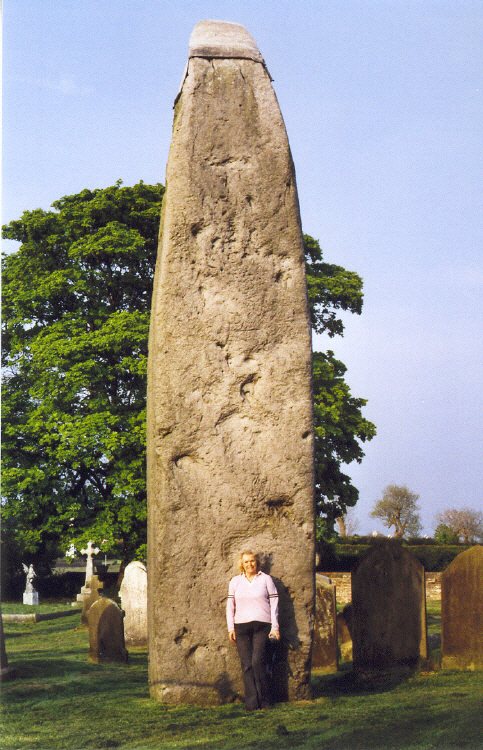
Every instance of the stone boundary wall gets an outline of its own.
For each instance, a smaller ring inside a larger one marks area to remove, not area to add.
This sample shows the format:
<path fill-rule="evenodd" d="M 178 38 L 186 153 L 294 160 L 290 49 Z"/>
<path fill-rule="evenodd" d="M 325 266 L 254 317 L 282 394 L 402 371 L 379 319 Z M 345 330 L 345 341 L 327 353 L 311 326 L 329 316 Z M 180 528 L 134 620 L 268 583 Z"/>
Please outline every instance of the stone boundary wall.
<path fill-rule="evenodd" d="M 425 572 L 426 592 L 426 601 L 441 600 L 441 582 L 442 572 Z"/>
<path fill-rule="evenodd" d="M 350 602 L 352 598 L 351 585 L 351 572 L 321 572 L 321 574 L 331 579 L 332 583 L 336 584 L 336 596 L 338 605 L 344 605 Z M 426 594 L 426 601 L 433 601 L 441 599 L 441 572 L 425 572 Z"/>
<path fill-rule="evenodd" d="M 336 587 L 336 600 L 338 605 L 342 604 L 344 605 L 350 602 L 352 598 L 351 583 L 351 572 L 322 572 L 321 574 L 329 578 Z"/>

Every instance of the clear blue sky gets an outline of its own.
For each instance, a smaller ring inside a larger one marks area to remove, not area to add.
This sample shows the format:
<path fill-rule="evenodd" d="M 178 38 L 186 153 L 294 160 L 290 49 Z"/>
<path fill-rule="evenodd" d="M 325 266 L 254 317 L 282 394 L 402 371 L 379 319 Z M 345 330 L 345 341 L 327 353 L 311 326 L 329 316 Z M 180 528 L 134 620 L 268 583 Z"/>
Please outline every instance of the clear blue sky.
<path fill-rule="evenodd" d="M 368 445 L 363 463 L 350 469 L 361 496 L 356 511 L 360 533 L 383 528 L 367 515 L 387 483 L 406 484 L 419 495 L 425 532 L 433 531 L 435 514 L 446 507 L 482 507 L 482 293 L 483 279 L 481 207 L 482 137 L 483 3 L 470 0 L 242 0 L 4 0 L 4 98 L 3 223 L 18 217 L 23 210 L 49 206 L 55 199 L 88 187 L 104 187 L 121 177 L 125 183 L 164 181 L 172 120 L 172 105 L 186 61 L 188 38 L 196 21 L 210 17 L 242 23 L 255 37 L 270 69 L 285 120 L 295 163 L 304 231 L 320 239 L 327 260 L 360 272 L 366 286 L 363 316 L 348 316 L 345 339 L 314 338 L 314 349 L 332 348 L 346 364 L 353 394 L 369 399 L 364 413 L 378 425 L 378 436 Z"/>

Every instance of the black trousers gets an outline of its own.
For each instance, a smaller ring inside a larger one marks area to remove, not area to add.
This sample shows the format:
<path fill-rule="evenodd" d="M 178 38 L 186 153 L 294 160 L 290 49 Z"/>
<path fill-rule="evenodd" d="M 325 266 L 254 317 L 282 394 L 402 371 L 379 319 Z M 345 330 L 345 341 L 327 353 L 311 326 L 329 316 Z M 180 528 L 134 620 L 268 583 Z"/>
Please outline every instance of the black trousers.
<path fill-rule="evenodd" d="M 245 693 L 245 706 L 249 710 L 267 707 L 270 703 L 267 669 L 267 638 L 272 626 L 269 623 L 254 621 L 246 623 L 235 624 L 236 642 L 242 668 Z"/>

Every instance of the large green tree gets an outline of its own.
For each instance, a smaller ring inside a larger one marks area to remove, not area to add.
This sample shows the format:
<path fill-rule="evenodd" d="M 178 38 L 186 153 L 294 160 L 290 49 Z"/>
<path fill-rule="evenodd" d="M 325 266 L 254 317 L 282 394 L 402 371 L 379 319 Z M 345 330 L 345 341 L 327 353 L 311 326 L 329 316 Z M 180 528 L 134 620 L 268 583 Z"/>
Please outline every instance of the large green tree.
<path fill-rule="evenodd" d="M 53 555 L 73 542 L 78 547 L 91 537 L 107 551 L 116 549 L 126 559 L 143 553 L 146 532 L 145 455 L 145 404 L 147 345 L 151 293 L 163 186 L 140 184 L 124 188 L 120 182 L 106 189 L 86 190 L 53 203 L 53 211 L 30 210 L 4 228 L 4 237 L 21 243 L 19 249 L 3 259 L 3 349 L 4 383 L 3 510 L 4 530 L 11 542 L 33 557 Z M 317 508 L 331 520 L 357 500 L 357 491 L 340 466 L 363 457 L 360 443 L 371 438 L 376 428 L 360 414 L 365 400 L 353 398 L 344 379 L 345 367 L 330 352 L 314 354 L 314 404 L 316 444 Z M 344 333 L 338 310 L 362 311 L 362 281 L 358 275 L 324 261 L 317 241 L 305 235 L 308 288 L 313 330 L 333 336 Z"/>

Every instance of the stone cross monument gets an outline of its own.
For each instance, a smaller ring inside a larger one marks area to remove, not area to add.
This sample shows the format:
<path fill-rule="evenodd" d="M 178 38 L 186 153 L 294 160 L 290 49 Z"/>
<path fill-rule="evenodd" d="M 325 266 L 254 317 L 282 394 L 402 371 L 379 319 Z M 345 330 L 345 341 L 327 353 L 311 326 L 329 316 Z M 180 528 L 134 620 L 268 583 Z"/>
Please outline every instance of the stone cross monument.
<path fill-rule="evenodd" d="M 94 546 L 93 547 L 93 542 L 89 541 L 87 545 L 86 549 L 81 550 L 81 554 L 87 555 L 85 583 L 81 588 L 81 592 L 77 596 L 77 602 L 83 603 L 86 598 L 90 596 L 91 592 L 90 582 L 93 574 L 93 556 L 99 553 L 100 549 Z"/>
<path fill-rule="evenodd" d="M 93 574 L 93 556 L 99 553 L 99 548 L 93 546 L 93 544 L 90 540 L 87 545 L 86 549 L 81 550 L 81 554 L 85 555 L 87 556 L 86 567 L 86 572 L 85 585 L 88 586 L 91 578 Z"/>
<path fill-rule="evenodd" d="M 190 40 L 188 65 L 175 106 L 172 142 L 168 162 L 151 317 L 148 382 L 148 626 L 151 695 L 163 702 L 209 705 L 233 700 L 243 690 L 237 650 L 228 640 L 225 613 L 228 579 L 237 572 L 238 553 L 247 549 L 260 553 L 281 594 L 281 629 L 279 698 L 308 698 L 314 598 L 314 525 L 310 331 L 303 245 L 294 170 L 283 120 L 265 63 L 255 41 L 241 25 L 207 20 L 196 25 Z"/>

